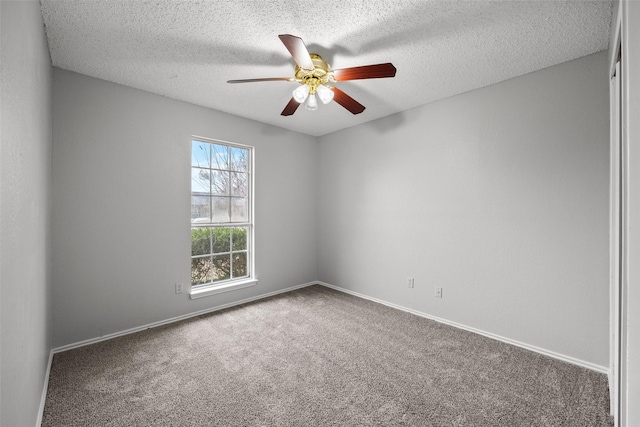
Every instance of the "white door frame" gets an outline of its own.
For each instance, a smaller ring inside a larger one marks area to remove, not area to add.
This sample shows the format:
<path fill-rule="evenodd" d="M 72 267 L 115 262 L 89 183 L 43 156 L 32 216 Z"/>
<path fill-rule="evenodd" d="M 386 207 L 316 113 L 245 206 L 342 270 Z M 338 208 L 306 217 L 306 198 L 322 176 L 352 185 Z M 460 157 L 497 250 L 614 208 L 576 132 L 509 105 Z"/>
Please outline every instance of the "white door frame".
<path fill-rule="evenodd" d="M 623 425 L 623 421 L 621 417 L 621 399 L 623 378 L 626 368 L 623 363 L 621 349 L 623 337 L 622 330 L 623 303 L 622 294 L 626 253 L 624 233 L 626 222 L 625 208 L 626 186 L 625 180 L 626 176 L 626 151 L 623 147 L 622 130 L 622 83 L 622 17 L 623 7 L 619 1 L 614 6 L 611 27 L 611 33 L 609 51 L 609 67 L 611 81 L 610 88 L 610 213 L 609 217 L 610 237 L 610 355 L 609 368 L 610 412 L 614 418 L 616 427 Z"/>
<path fill-rule="evenodd" d="M 611 413 L 615 419 L 619 419 L 619 411 L 620 379 L 619 375 L 620 357 L 620 325 L 621 253 L 621 193 L 622 189 L 621 168 L 621 157 L 622 153 L 620 133 L 620 64 L 617 60 L 611 80 L 610 93 L 610 208 L 610 224 L 610 366 L 609 371 L 610 405 Z"/>

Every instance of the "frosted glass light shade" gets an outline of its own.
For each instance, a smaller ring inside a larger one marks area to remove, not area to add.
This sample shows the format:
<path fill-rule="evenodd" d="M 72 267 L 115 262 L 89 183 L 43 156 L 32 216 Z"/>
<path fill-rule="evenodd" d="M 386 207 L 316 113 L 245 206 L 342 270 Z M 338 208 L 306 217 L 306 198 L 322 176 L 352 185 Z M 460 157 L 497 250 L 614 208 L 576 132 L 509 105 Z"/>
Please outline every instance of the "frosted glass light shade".
<path fill-rule="evenodd" d="M 305 106 L 305 109 L 309 110 L 314 111 L 318 109 L 318 103 L 315 94 L 308 96 Z"/>
<path fill-rule="evenodd" d="M 310 88 L 306 84 L 302 84 L 293 91 L 293 97 L 297 103 L 303 103 L 307 98 L 309 94 Z"/>
<path fill-rule="evenodd" d="M 320 100 L 323 104 L 327 104 L 332 101 L 332 100 L 334 96 L 334 92 L 330 89 L 323 85 L 319 85 L 317 89 L 317 93 Z"/>

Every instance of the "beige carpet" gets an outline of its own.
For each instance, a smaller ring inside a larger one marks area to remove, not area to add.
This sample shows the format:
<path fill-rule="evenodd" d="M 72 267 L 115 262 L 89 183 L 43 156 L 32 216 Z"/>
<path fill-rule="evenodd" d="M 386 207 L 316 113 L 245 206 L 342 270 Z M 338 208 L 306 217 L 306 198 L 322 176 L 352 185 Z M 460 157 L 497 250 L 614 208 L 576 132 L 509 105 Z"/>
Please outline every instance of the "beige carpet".
<path fill-rule="evenodd" d="M 607 380 L 604 375 L 317 285 L 199 317 L 54 355 L 42 426 L 460 426 L 610 426 Z"/>

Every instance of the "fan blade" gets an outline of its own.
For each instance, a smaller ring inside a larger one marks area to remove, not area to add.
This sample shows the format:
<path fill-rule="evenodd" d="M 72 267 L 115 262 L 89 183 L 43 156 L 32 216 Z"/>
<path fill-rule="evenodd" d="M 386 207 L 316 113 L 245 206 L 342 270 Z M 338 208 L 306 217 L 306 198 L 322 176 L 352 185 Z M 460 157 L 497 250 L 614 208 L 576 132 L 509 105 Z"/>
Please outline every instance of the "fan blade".
<path fill-rule="evenodd" d="M 314 70 L 315 68 L 308 51 L 302 39 L 298 37 L 291 35 L 287 34 L 279 35 L 279 37 L 290 53 L 297 65 L 301 68 L 307 70 Z"/>
<path fill-rule="evenodd" d="M 365 107 L 347 94 L 339 89 L 334 87 L 330 89 L 334 92 L 334 96 L 333 100 L 355 115 L 361 113 L 365 110 Z"/>
<path fill-rule="evenodd" d="M 281 115 L 285 116 L 289 116 L 294 114 L 297 109 L 300 105 L 293 97 L 291 99 L 282 112 Z"/>
<path fill-rule="evenodd" d="M 344 81 L 362 79 L 383 78 L 394 77 L 396 73 L 396 69 L 392 63 L 386 63 L 382 64 L 378 64 L 333 70 L 333 74 L 335 81 Z"/>
<path fill-rule="evenodd" d="M 242 83 L 253 82 L 274 81 L 295 81 L 295 79 L 293 78 L 287 78 L 281 77 L 283 78 L 262 78 L 250 79 L 232 80 L 228 80 L 227 83 Z"/>

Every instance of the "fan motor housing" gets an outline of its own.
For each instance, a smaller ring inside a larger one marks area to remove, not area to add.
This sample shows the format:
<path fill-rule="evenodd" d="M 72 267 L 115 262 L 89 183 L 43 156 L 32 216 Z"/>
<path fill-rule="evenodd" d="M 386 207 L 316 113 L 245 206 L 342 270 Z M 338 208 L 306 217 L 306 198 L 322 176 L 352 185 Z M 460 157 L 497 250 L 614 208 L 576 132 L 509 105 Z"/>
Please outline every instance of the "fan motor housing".
<path fill-rule="evenodd" d="M 333 76 L 331 70 L 330 65 L 317 54 L 309 54 L 314 65 L 314 70 L 306 70 L 296 65 L 295 70 L 295 78 L 299 83 L 308 85 L 311 89 L 311 93 L 315 93 L 315 89 L 319 86 L 328 83 L 329 81 L 333 81 Z"/>

